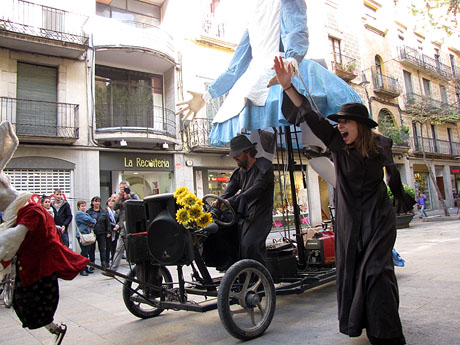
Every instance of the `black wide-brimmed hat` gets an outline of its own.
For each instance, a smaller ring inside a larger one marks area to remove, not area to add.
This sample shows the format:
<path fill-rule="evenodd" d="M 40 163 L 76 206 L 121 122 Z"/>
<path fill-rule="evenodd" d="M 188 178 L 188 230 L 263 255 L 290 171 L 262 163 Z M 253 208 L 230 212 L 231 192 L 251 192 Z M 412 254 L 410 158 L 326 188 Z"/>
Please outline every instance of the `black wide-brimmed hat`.
<path fill-rule="evenodd" d="M 252 148 L 255 148 L 256 144 L 251 143 L 249 139 L 244 135 L 239 135 L 231 139 L 230 144 L 230 151 L 229 156 L 234 157 L 238 155 L 242 152 Z"/>
<path fill-rule="evenodd" d="M 327 118 L 333 121 L 338 122 L 339 119 L 348 119 L 363 123 L 369 127 L 373 128 L 379 125 L 369 117 L 369 113 L 366 107 L 363 104 L 355 102 L 357 103 L 347 103 L 342 105 L 338 113 L 327 116 Z"/>

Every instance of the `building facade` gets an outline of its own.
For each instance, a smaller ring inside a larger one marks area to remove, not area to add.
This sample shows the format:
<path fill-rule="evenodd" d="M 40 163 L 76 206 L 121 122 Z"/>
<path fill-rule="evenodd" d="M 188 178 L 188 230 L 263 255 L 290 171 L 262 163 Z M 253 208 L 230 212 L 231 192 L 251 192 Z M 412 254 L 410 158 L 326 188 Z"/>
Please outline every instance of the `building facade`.
<path fill-rule="evenodd" d="M 245 3 L 240 0 L 82 0 L 77 3 L 54 0 L 3 0 L 0 16 L 0 118 L 12 122 L 21 143 L 7 169 L 17 189 L 51 195 L 56 187 L 61 188 L 76 212 L 76 200 L 88 200 L 99 194 L 103 200 L 118 189 L 119 181 L 127 180 L 141 198 L 152 194 L 173 192 L 178 186 L 185 185 L 201 196 L 210 193 L 221 194 L 236 164 L 228 155 L 228 147 L 215 147 L 208 144 L 212 119 L 225 98 L 214 99 L 191 121 L 182 122 L 177 104 L 189 98 L 188 90 L 203 92 L 228 66 L 245 27 Z M 460 192 L 460 140 L 459 136 L 460 82 L 460 48 L 458 35 L 448 36 L 422 26 L 405 8 L 407 1 L 352 0 L 345 2 L 329 0 L 306 0 L 310 44 L 307 57 L 318 61 L 354 88 L 368 107 L 381 132 L 394 139 L 394 157 L 404 183 L 428 195 L 428 208 L 440 208 L 436 188 L 448 206 L 453 206 L 453 192 Z M 295 153 L 294 181 L 302 213 L 311 224 L 318 224 L 327 213 L 332 199 L 332 188 L 312 170 L 301 151 Z M 276 171 L 275 210 L 282 213 L 292 205 L 286 167 L 287 159 L 283 150 L 279 150 L 274 161 Z"/>

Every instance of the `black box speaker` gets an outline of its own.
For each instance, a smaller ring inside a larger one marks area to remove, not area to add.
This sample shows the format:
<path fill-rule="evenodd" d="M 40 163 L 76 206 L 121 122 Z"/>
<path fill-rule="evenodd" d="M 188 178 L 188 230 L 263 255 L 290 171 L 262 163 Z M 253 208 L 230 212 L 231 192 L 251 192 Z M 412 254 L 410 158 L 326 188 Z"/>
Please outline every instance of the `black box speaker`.
<path fill-rule="evenodd" d="M 127 251 L 127 261 L 133 263 L 138 263 L 151 261 L 148 249 L 146 224 L 144 204 L 142 200 L 126 200 L 123 206 L 125 210 L 127 238 L 126 240 L 127 244 L 126 253 Z"/>

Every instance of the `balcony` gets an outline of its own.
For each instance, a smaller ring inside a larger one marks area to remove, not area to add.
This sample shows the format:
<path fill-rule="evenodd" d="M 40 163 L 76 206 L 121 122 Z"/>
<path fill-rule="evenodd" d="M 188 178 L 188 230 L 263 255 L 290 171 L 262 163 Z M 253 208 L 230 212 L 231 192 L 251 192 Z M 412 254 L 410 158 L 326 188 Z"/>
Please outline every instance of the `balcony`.
<path fill-rule="evenodd" d="M 84 16 L 57 9 L 20 0 L 2 0 L 2 10 L 0 16 L 0 46 L 11 49 L 74 59 L 79 59 L 88 47 L 88 37 L 83 31 L 83 26 L 86 22 L 88 18 Z"/>
<path fill-rule="evenodd" d="M 412 114 L 422 114 L 422 113 L 426 116 L 436 116 L 450 121 L 455 122 L 459 120 L 460 112 L 460 107 L 458 103 L 453 105 L 442 101 L 436 100 L 428 96 L 424 96 L 413 93 L 409 93 L 404 96 L 405 108 L 405 112 Z"/>
<path fill-rule="evenodd" d="M 395 78 L 386 76 L 379 73 L 373 67 L 372 72 L 372 76 L 374 91 L 376 94 L 392 98 L 398 97 L 401 93 L 401 87 L 398 80 Z"/>
<path fill-rule="evenodd" d="M 0 97 L 0 117 L 2 121 L 6 120 L 13 124 L 16 133 L 22 141 L 45 142 L 66 142 L 70 143 L 79 138 L 79 130 L 78 121 L 79 105 L 72 104 L 30 100 Z"/>
<path fill-rule="evenodd" d="M 184 130 L 186 141 L 186 146 L 193 152 L 227 152 L 230 146 L 216 147 L 210 145 L 209 135 L 211 131 L 212 125 L 212 119 L 206 118 L 197 118 L 192 121 L 189 121 L 184 124 Z"/>
<path fill-rule="evenodd" d="M 96 60 L 97 64 L 101 64 L 115 66 L 123 66 L 135 70 L 141 70 L 158 73 L 164 73 L 175 66 L 175 50 L 172 37 L 159 27 L 143 23 L 132 21 L 122 21 L 111 18 L 96 16 L 94 20 L 94 43 L 96 50 Z"/>
<path fill-rule="evenodd" d="M 96 112 L 96 139 L 110 141 L 124 139 L 134 143 L 145 143 L 150 141 L 153 143 L 176 143 L 176 114 L 171 110 L 150 104 L 135 104 L 131 103 L 123 104 L 102 104 L 98 103 L 95 108 Z"/>
<path fill-rule="evenodd" d="M 347 82 L 351 81 L 357 77 L 357 73 L 355 72 L 357 65 L 357 60 L 352 58 L 344 55 L 335 55 L 333 61 L 331 61 L 332 68 L 335 74 L 342 79 Z"/>
<path fill-rule="evenodd" d="M 442 140 L 435 139 L 431 138 L 423 138 L 423 145 L 421 137 L 411 137 L 411 147 L 414 153 L 420 153 L 424 152 L 430 154 L 435 154 L 456 156 L 460 156 L 460 142 L 453 142 Z"/>
<path fill-rule="evenodd" d="M 431 58 L 417 50 L 406 46 L 402 46 L 398 48 L 399 52 L 399 59 L 402 64 L 411 67 L 419 69 L 421 68 L 427 74 L 435 78 L 447 80 L 452 80 L 452 72 L 449 66 L 443 63 L 438 59 Z"/>

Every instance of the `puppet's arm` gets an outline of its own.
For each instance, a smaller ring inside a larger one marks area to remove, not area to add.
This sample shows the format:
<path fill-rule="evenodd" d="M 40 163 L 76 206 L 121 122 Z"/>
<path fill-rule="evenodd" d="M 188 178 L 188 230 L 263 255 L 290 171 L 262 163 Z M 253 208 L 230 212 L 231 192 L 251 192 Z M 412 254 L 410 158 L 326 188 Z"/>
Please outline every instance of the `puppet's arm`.
<path fill-rule="evenodd" d="M 9 264 L 4 264 L 12 259 L 18 250 L 22 243 L 28 231 L 29 231 L 27 227 L 21 224 L 14 227 L 5 229 L 0 232 L 0 259 L 2 267 L 0 269 L 1 270 Z"/>

